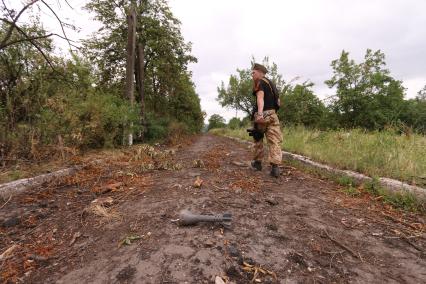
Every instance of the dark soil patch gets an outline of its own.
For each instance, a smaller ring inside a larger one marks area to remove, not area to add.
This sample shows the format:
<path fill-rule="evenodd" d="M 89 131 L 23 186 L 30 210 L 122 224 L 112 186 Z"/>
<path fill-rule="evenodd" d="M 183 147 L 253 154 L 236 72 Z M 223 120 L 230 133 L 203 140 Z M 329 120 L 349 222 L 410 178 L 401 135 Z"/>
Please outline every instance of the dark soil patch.
<path fill-rule="evenodd" d="M 226 138 L 206 135 L 196 138 L 192 144 L 179 147 L 176 155 L 152 169 L 146 169 L 145 157 L 130 161 L 112 162 L 99 168 L 85 169 L 66 184 L 58 182 L 13 198 L 0 212 L 0 253 L 16 244 L 17 246 L 7 259 L 0 261 L 1 282 L 50 283 L 213 283 L 216 276 L 220 276 L 232 283 L 248 283 L 257 279 L 267 283 L 422 283 L 426 277 L 426 264 L 425 215 L 400 212 L 367 195 L 356 197 L 345 196 L 336 184 L 304 173 L 283 163 L 283 173 L 279 179 L 272 179 L 267 168 L 257 173 L 244 166 L 251 158 L 247 146 Z M 230 212 L 234 219 L 230 228 L 215 224 L 202 224 L 181 228 L 174 222 L 182 208 L 204 214 Z M 102 217 L 102 211 L 87 211 L 93 200 L 101 197 L 111 197 L 114 201 L 113 205 L 104 205 L 107 215 Z M 197 175 L 204 179 L 201 188 L 193 188 Z M 192 168 L 195 159 L 203 160 L 205 167 Z M 118 245 L 128 238 L 130 244 Z M 112 190 L 103 191 L 107 185 Z"/>

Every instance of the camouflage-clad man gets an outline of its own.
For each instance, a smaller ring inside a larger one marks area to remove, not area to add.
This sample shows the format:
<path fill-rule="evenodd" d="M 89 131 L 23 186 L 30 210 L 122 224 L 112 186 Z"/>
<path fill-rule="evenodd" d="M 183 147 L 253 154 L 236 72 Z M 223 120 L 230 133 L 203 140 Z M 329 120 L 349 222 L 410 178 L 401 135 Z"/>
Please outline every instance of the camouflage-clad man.
<path fill-rule="evenodd" d="M 255 63 L 252 69 L 252 76 L 254 83 L 253 93 L 256 97 L 256 105 L 254 111 L 254 125 L 256 129 L 264 133 L 268 144 L 269 152 L 269 162 L 271 165 L 271 176 L 275 177 L 279 177 L 279 166 L 282 161 L 281 144 L 282 140 L 282 136 L 280 124 L 278 117 L 276 113 L 279 107 L 279 94 L 274 84 L 267 78 L 265 76 L 268 71 L 263 65 Z M 264 156 L 264 151 L 263 138 L 254 141 L 254 159 L 252 162 L 252 167 L 257 170 L 262 170 L 262 160 Z"/>

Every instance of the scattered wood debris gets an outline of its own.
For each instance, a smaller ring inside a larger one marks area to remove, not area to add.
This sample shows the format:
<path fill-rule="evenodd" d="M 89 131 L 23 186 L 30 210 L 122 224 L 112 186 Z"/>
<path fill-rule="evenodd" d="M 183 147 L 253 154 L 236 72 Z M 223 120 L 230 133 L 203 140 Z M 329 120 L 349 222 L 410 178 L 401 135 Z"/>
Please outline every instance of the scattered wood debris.
<path fill-rule="evenodd" d="M 196 188 L 201 188 L 202 184 L 203 184 L 203 180 L 198 176 L 197 175 L 195 182 L 194 180 L 194 185 L 192 185 Z"/>

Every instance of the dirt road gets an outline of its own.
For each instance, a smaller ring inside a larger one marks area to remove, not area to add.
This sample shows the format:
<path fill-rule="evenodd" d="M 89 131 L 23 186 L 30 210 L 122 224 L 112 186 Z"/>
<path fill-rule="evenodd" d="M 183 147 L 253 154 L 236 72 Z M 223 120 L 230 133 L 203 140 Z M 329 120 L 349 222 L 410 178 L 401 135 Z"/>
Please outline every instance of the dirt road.
<path fill-rule="evenodd" d="M 49 283 L 213 283 L 216 275 L 232 283 L 361 283 L 426 283 L 426 264 L 425 215 L 398 212 L 367 195 L 356 197 L 347 196 L 338 185 L 307 174 L 285 164 L 280 179 L 269 178 L 268 168 L 256 173 L 244 165 L 250 160 L 250 152 L 247 146 L 226 138 L 203 135 L 177 151 L 172 160 L 181 166 L 174 169 L 144 171 L 116 186 L 122 189 L 94 193 L 79 183 L 75 186 L 50 187 L 31 194 L 15 197 L 0 210 L 1 233 L 0 254 L 15 244 L 17 249 L 1 262 L 2 282 Z M 183 208 L 199 213 L 231 212 L 234 219 L 231 227 L 203 224 L 191 227 L 179 227 L 174 221 Z M 86 213 L 93 199 L 110 197 L 117 203 L 104 219 Z M 192 186 L 198 175 L 204 181 L 200 189 Z M 96 184 L 101 184 L 105 176 L 100 174 Z"/>

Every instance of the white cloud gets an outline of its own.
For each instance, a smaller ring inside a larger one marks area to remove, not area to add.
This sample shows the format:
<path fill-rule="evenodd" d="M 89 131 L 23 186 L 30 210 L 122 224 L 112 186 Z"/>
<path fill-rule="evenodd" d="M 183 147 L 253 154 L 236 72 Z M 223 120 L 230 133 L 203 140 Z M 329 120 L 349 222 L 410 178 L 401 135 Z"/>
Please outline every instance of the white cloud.
<path fill-rule="evenodd" d="M 202 100 L 202 105 L 209 115 L 216 113 L 222 114 L 228 119 L 234 115 L 234 111 L 224 111 L 212 97 L 216 96 L 216 89 L 225 74 L 225 83 L 230 74 L 234 73 L 236 68 L 248 67 L 253 54 L 258 60 L 268 55 L 271 60 L 277 63 L 280 71 L 287 80 L 299 75 L 304 80 L 309 79 L 316 84 L 315 90 L 321 98 L 332 94 L 333 90 L 328 89 L 323 81 L 331 77 L 331 61 L 337 58 L 343 49 L 348 50 L 356 61 L 362 60 L 367 48 L 380 49 L 385 53 L 388 67 L 396 78 L 404 81 L 408 97 L 413 97 L 426 83 L 426 55 L 424 51 L 426 47 L 426 19 L 423 12 L 426 8 L 426 2 L 421 0 L 398 0 L 392 1 L 382 0 L 362 1 L 321 0 L 280 1 L 276 0 L 255 1 L 239 0 L 227 1 L 171 0 L 169 2 L 175 15 L 182 21 L 182 30 L 186 40 L 193 42 L 193 52 L 199 60 L 198 64 L 191 66 L 198 92 Z M 221 74 L 219 80 L 210 74 Z"/>

